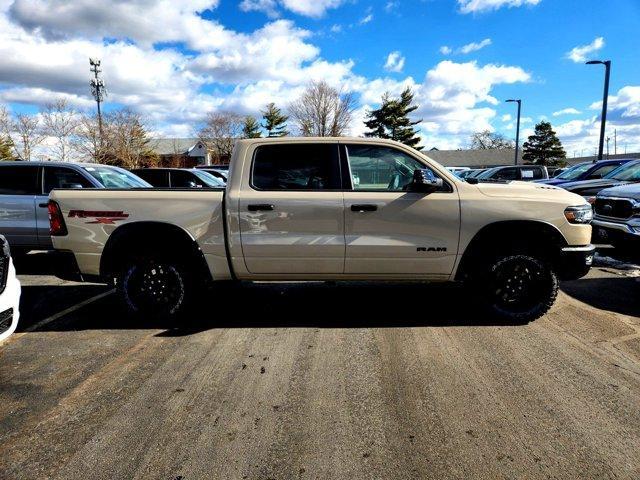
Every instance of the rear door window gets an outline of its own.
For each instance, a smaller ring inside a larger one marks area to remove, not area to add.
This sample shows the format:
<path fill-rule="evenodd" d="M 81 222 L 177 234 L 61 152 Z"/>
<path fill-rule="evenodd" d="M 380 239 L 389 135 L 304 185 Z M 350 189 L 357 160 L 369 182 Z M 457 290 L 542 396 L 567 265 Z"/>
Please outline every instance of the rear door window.
<path fill-rule="evenodd" d="M 6 167 L 0 167 L 0 195 L 34 195 L 39 193 L 38 182 L 38 167 L 34 166 L 10 166 Z"/>
<path fill-rule="evenodd" d="M 300 191 L 337 190 L 341 188 L 341 182 L 338 149 L 338 144 L 324 143 L 320 144 L 302 144 L 266 145 L 258 147 L 255 153 L 251 180 L 253 188 L 261 190 L 279 191 L 283 190 Z"/>
<path fill-rule="evenodd" d="M 145 169 L 143 170 L 135 170 L 133 173 L 139 177 L 146 181 L 154 187 L 159 188 L 169 188 L 169 179 L 168 172 L 164 170 Z"/>
<path fill-rule="evenodd" d="M 494 174 L 493 178 L 500 180 L 520 180 L 519 170 L 515 168 L 505 168 L 499 170 Z"/>
<path fill-rule="evenodd" d="M 190 172 L 182 171 L 178 170 L 170 171 L 171 181 L 171 188 L 211 188 L 203 180 L 199 178 L 195 175 Z"/>
<path fill-rule="evenodd" d="M 75 170 L 63 167 L 44 167 L 44 194 L 47 195 L 54 189 L 59 188 L 94 188 L 94 185 L 87 179 Z"/>

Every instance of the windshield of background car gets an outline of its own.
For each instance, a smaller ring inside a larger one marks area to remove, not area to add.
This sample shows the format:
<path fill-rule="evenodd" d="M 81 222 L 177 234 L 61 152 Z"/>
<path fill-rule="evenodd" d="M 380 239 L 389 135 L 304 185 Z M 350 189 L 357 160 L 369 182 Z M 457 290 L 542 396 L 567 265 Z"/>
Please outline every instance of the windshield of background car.
<path fill-rule="evenodd" d="M 131 173 L 126 170 L 114 167 L 106 167 L 102 166 L 98 167 L 89 166 L 84 168 L 84 170 L 99 182 L 105 188 L 121 189 L 138 188 L 152 188 L 152 186 L 137 176 Z"/>
<path fill-rule="evenodd" d="M 605 176 L 605 178 L 609 178 L 617 180 L 625 181 L 636 182 L 640 181 L 640 162 L 632 162 L 634 163 L 624 165 L 611 172 L 611 173 Z"/>
<path fill-rule="evenodd" d="M 216 188 L 225 187 L 224 182 L 207 172 L 197 170 L 193 170 L 194 174 L 207 185 L 212 188 Z"/>
<path fill-rule="evenodd" d="M 559 175 L 555 178 L 563 180 L 573 180 L 578 178 L 585 172 L 594 165 L 589 163 L 583 163 L 585 164 L 580 164 L 570 168 Z"/>

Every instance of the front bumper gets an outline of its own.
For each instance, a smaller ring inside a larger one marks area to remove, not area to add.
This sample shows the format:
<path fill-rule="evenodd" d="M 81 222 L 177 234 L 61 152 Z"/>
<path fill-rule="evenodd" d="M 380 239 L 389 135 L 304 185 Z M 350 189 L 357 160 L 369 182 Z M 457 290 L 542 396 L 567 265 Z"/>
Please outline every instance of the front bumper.
<path fill-rule="evenodd" d="M 589 271 L 593 263 L 593 259 L 596 249 L 595 245 L 587 245 L 583 246 L 574 246 L 564 247 L 561 251 L 557 271 L 558 276 L 562 280 L 574 280 L 585 276 Z"/>
<path fill-rule="evenodd" d="M 19 306 L 21 291 L 21 286 L 19 280 L 17 279 L 15 269 L 11 259 L 9 265 L 7 281 L 5 289 L 0 295 L 0 341 L 4 340 L 14 332 L 17 326 L 19 318 Z"/>

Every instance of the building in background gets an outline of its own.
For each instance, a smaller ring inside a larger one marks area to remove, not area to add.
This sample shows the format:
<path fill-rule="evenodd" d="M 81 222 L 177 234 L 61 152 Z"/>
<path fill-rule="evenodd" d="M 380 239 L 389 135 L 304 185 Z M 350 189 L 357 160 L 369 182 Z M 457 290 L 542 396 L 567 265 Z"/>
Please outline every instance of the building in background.
<path fill-rule="evenodd" d="M 165 138 L 161 139 L 153 139 L 150 144 L 151 149 L 159 156 L 159 165 L 165 167 L 173 167 L 190 168 L 201 165 L 211 165 L 214 157 L 201 140 L 197 138 Z"/>

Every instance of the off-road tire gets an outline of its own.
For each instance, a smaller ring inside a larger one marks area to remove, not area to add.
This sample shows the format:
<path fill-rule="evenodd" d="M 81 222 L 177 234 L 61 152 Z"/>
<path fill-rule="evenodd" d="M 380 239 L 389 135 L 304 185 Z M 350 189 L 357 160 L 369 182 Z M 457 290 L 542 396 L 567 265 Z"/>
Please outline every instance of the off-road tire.
<path fill-rule="evenodd" d="M 124 306 L 130 314 L 150 318 L 174 319 L 182 315 L 191 304 L 194 296 L 194 282 L 187 266 L 180 262 L 160 255 L 134 258 L 128 261 L 122 269 L 116 280 L 117 290 Z"/>
<path fill-rule="evenodd" d="M 507 323 L 518 324 L 526 324 L 539 318 L 549 311 L 555 302 L 558 292 L 558 280 L 556 274 L 548 263 L 541 259 L 529 254 L 513 254 L 496 257 L 477 278 L 481 282 L 476 284 L 481 290 L 482 300 L 490 315 Z"/>

